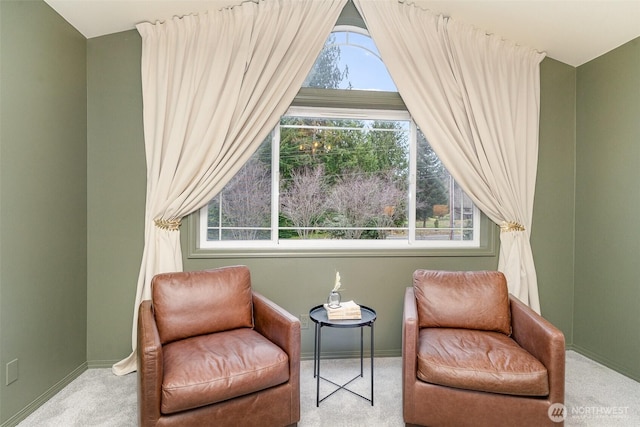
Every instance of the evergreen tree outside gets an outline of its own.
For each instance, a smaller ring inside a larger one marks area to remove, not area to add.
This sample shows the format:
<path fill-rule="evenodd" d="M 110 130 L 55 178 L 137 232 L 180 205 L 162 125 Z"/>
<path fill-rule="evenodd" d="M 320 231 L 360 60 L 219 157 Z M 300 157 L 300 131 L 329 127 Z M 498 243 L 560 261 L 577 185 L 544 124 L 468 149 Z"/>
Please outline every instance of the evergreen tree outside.
<path fill-rule="evenodd" d="M 424 228 L 427 226 L 427 222 L 429 218 L 434 217 L 434 206 L 439 205 L 448 204 L 449 200 L 448 187 L 446 184 L 448 180 L 448 173 L 424 136 L 422 132 L 418 131 L 418 140 L 416 178 L 416 220 L 422 222 Z"/>
<path fill-rule="evenodd" d="M 348 78 L 349 73 L 348 66 L 341 70 L 339 64 L 341 52 L 340 47 L 335 42 L 336 36 L 332 33 L 327 40 L 322 50 L 308 75 L 303 83 L 302 87 L 329 89 L 338 89 L 343 81 Z M 352 86 L 348 83 L 348 87 Z"/>

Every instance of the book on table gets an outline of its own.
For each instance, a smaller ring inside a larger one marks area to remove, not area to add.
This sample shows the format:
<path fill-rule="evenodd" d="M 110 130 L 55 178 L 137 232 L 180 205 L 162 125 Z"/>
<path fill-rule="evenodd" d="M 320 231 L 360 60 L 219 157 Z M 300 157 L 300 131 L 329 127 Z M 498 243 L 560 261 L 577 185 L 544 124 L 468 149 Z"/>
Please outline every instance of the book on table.
<path fill-rule="evenodd" d="M 361 311 L 360 306 L 353 301 L 347 301 L 341 303 L 339 307 L 335 308 L 329 307 L 328 304 L 324 304 L 327 314 L 329 320 L 356 320 L 361 319 Z"/>

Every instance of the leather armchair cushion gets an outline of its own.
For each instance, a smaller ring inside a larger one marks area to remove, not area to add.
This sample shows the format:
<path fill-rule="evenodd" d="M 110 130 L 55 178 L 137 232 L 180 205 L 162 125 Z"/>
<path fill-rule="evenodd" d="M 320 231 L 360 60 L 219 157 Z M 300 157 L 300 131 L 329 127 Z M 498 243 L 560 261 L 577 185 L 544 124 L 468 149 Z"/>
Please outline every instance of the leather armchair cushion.
<path fill-rule="evenodd" d="M 505 276 L 499 271 L 476 271 L 472 272 L 456 271 L 416 270 L 413 275 L 413 286 L 417 302 L 418 311 L 419 327 L 438 327 L 472 329 L 501 332 L 507 335 L 511 334 L 511 316 L 508 291 Z"/>
<path fill-rule="evenodd" d="M 495 332 L 444 328 L 424 328 L 419 331 L 417 376 L 420 380 L 434 384 L 463 389 L 522 396 L 545 396 L 549 395 L 548 374 L 545 366 L 511 339 L 503 334 Z"/>
<path fill-rule="evenodd" d="M 190 337 L 245 327 L 253 328 L 253 314 L 250 272 L 246 266 L 233 266 L 207 271 L 169 273 L 156 275 L 152 281 L 152 298 L 155 317 L 162 344 Z"/>
<path fill-rule="evenodd" d="M 191 338 L 171 343 L 163 347 L 164 359 L 164 374 L 161 390 L 161 413 L 169 414 L 211 404 L 262 390 L 284 383 L 289 380 L 289 362 L 287 354 L 280 348 L 252 329 L 244 328 Z"/>

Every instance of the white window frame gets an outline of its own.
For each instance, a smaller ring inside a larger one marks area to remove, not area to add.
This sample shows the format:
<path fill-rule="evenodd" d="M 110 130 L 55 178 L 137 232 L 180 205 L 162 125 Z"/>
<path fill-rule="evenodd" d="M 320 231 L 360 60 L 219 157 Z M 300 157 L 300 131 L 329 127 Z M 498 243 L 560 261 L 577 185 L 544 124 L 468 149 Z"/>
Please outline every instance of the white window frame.
<path fill-rule="evenodd" d="M 409 166 L 408 223 L 408 239 L 361 239 L 357 240 L 343 239 L 278 239 L 279 181 L 279 141 L 280 123 L 274 128 L 272 141 L 271 200 L 271 238 L 267 240 L 242 241 L 225 240 L 208 241 L 207 206 L 201 209 L 199 217 L 198 249 L 209 250 L 293 250 L 347 250 L 424 249 L 445 249 L 449 248 L 470 249 L 479 248 L 481 240 L 481 213 L 474 204 L 473 217 L 474 231 L 472 240 L 415 240 L 416 223 L 415 200 L 416 177 L 417 131 L 415 124 L 407 110 L 390 110 L 314 107 L 301 107 L 295 106 L 289 108 L 285 116 L 324 118 L 353 118 L 367 120 L 393 120 L 410 122 Z"/>

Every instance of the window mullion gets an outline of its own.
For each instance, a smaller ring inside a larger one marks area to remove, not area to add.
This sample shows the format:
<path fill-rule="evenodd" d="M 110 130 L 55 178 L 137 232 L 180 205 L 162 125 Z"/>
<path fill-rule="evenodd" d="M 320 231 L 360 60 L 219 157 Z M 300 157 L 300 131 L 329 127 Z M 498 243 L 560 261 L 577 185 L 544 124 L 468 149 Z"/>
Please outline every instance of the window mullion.
<path fill-rule="evenodd" d="M 413 244 L 416 239 L 416 216 L 417 166 L 417 126 L 414 120 L 411 118 L 410 133 L 409 164 L 409 190 L 408 235 L 408 240 L 409 244 Z"/>
<path fill-rule="evenodd" d="M 223 196 L 223 192 L 221 191 L 218 198 L 218 240 L 222 240 L 223 219 L 222 210 Z"/>
<path fill-rule="evenodd" d="M 280 154 L 280 123 L 279 121 L 272 133 L 271 158 L 272 158 L 271 171 L 272 182 L 271 201 L 271 241 L 276 244 L 278 243 L 279 229 L 279 181 L 280 172 L 279 174 Z"/>

